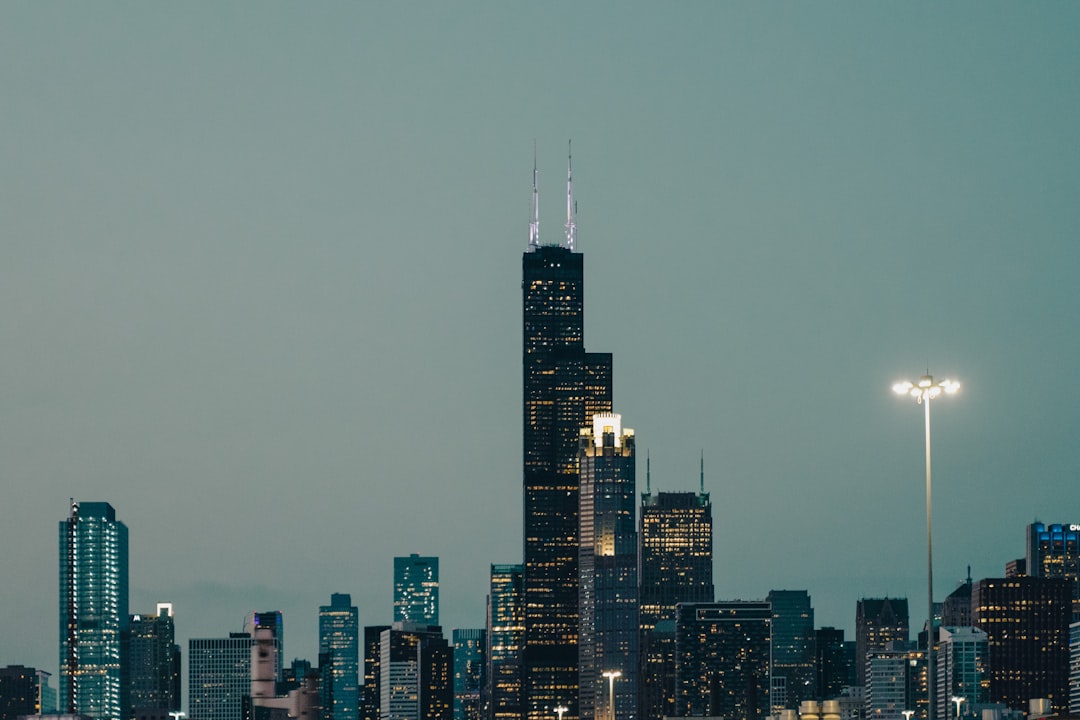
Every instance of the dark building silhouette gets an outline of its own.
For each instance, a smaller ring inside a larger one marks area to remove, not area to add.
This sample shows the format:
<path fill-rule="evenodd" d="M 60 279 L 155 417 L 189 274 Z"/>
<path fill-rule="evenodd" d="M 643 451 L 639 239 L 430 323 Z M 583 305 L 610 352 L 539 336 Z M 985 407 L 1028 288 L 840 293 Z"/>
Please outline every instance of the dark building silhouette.
<path fill-rule="evenodd" d="M 364 681 L 361 698 L 361 710 L 360 715 L 363 720 L 379 720 L 380 716 L 381 680 L 381 636 L 383 632 L 390 629 L 390 625 L 364 626 L 363 642 Z"/>
<path fill-rule="evenodd" d="M 17 720 L 18 716 L 40 714 L 52 709 L 41 707 L 41 697 L 43 685 L 38 669 L 19 665 L 0 668 L 0 720 Z"/>
<path fill-rule="evenodd" d="M 1029 699 L 1048 698 L 1056 714 L 1068 711 L 1069 628 L 1072 602 L 1072 583 L 1064 578 L 1013 577 L 980 580 L 972 589 L 972 610 L 974 625 L 987 633 L 989 654 L 988 671 L 990 700 L 1016 710 L 1027 710 Z"/>
<path fill-rule="evenodd" d="M 909 626 L 908 603 L 906 598 L 887 598 L 880 599 L 864 598 L 857 601 L 856 618 L 856 685 L 866 686 L 867 659 L 870 652 L 889 649 L 889 643 L 898 642 L 905 644 L 909 641 Z"/>
<path fill-rule="evenodd" d="M 484 716 L 491 720 L 519 720 L 522 716 L 522 654 L 524 633 L 523 578 L 523 566 L 519 564 L 492 564 L 490 572 L 490 590 L 487 600 L 487 651 L 483 698 Z"/>
<path fill-rule="evenodd" d="M 972 581 L 969 575 L 966 581 L 960 584 L 953 592 L 948 595 L 942 605 L 941 626 L 960 627 L 971 626 L 971 605 Z"/>
<path fill-rule="evenodd" d="M 733 720 L 761 720 L 770 715 L 770 655 L 772 611 L 767 601 L 727 601 L 723 602 L 678 605 L 676 623 L 676 666 L 677 682 L 676 715 L 682 717 L 721 717 Z"/>
<path fill-rule="evenodd" d="M 1027 547 L 1026 562 L 1027 574 L 1032 577 L 1063 578 L 1070 580 L 1073 600 L 1072 615 L 1073 622 L 1080 620 L 1080 524 L 1053 524 L 1033 523 L 1027 527 Z"/>
<path fill-rule="evenodd" d="M 855 642 L 844 640 L 844 632 L 843 628 L 823 627 L 815 630 L 815 651 L 817 679 L 816 684 L 820 700 L 829 700 L 839 698 L 844 688 L 856 684 L 854 668 L 855 664 Z"/>
<path fill-rule="evenodd" d="M 580 700 L 581 717 L 604 717 L 612 714 L 609 694 L 614 698 L 614 716 L 633 720 L 637 716 L 639 657 L 639 633 L 635 466 L 635 439 L 633 430 L 623 427 L 620 414 L 604 413 L 593 416 L 591 428 L 581 429 L 579 451 L 580 485 L 579 523 Z M 617 671 L 622 675 L 612 684 L 601 675 L 607 671 Z"/>
<path fill-rule="evenodd" d="M 565 245 L 544 245 L 540 243 L 536 174 L 534 166 L 533 211 L 528 249 L 522 259 L 523 337 L 523 440 L 525 645 L 523 654 L 524 710 L 528 720 L 548 720 L 552 708 L 563 704 L 570 708 L 567 720 L 578 716 L 578 518 L 579 480 L 577 468 L 578 434 L 594 414 L 611 411 L 611 354 L 585 353 L 583 333 L 583 256 L 574 251 L 575 235 L 571 184 L 568 171 L 568 214 Z"/>
<path fill-rule="evenodd" d="M 160 719 L 167 720 L 169 712 L 179 711 L 181 704 L 180 690 L 181 676 L 181 651 L 175 640 L 175 630 L 172 605 L 168 603 L 158 603 L 155 614 L 131 616 L 127 633 L 127 649 L 130 684 L 129 706 L 134 717 L 140 720 Z"/>
<path fill-rule="evenodd" d="M 772 590 L 767 597 L 772 610 L 772 686 L 771 691 L 773 709 L 796 709 L 803 700 L 816 700 L 818 695 L 816 683 L 814 612 L 808 591 Z"/>
<path fill-rule="evenodd" d="M 81 714 L 104 720 L 127 720 L 130 716 L 126 653 L 122 647 L 129 620 L 128 569 L 128 527 L 116 519 L 115 509 L 107 502 L 73 503 L 67 520 L 59 522 L 59 540 L 60 710 L 66 714 Z"/>
<path fill-rule="evenodd" d="M 319 607 L 319 654 L 327 654 L 329 682 L 319 686 L 325 692 L 322 701 L 323 717 L 327 720 L 358 720 L 359 710 L 359 639 L 358 608 L 352 604 L 350 593 L 331 593 L 331 604 Z M 331 685 L 331 693 L 326 693 L 323 685 Z"/>
<path fill-rule="evenodd" d="M 639 545 L 641 652 L 641 670 L 639 674 L 639 714 L 642 720 L 657 720 L 675 713 L 676 678 L 675 673 L 675 610 L 678 603 L 705 603 L 714 601 L 712 511 L 710 497 L 704 490 L 703 470 L 699 492 L 652 492 L 650 464 L 647 459 L 646 492 L 642 493 L 638 535 Z"/>

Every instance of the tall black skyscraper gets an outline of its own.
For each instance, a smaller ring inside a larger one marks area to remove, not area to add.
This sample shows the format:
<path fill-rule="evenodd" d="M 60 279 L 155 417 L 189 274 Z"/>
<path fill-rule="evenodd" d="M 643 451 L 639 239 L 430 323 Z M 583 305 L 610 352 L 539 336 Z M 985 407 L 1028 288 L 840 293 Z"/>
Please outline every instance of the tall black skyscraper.
<path fill-rule="evenodd" d="M 533 209 L 528 248 L 523 257 L 523 440 L 525 645 L 523 655 L 525 716 L 531 720 L 549 718 L 554 706 L 569 706 L 569 719 L 578 716 L 578 524 L 579 478 L 577 460 L 579 432 L 594 414 L 611 411 L 611 354 L 585 353 L 583 338 L 583 257 L 574 251 L 576 236 L 571 176 L 568 165 L 566 233 L 563 245 L 542 245 L 540 241 L 536 168 L 533 164 Z"/>

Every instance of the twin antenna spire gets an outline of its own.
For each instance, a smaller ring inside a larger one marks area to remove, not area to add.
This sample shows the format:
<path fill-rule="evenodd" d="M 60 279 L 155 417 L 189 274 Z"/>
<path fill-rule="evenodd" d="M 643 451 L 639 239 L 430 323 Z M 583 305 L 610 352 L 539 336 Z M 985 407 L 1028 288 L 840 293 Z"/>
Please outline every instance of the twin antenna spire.
<path fill-rule="evenodd" d="M 576 240 L 576 225 L 575 218 L 577 208 L 573 198 L 572 177 L 572 158 L 570 142 L 568 140 L 567 202 L 567 219 L 565 227 L 565 235 L 564 246 L 571 251 L 575 250 Z M 536 251 L 540 246 L 538 177 L 536 144 L 534 140 L 534 158 L 532 204 L 532 215 L 529 227 L 529 251 Z"/>

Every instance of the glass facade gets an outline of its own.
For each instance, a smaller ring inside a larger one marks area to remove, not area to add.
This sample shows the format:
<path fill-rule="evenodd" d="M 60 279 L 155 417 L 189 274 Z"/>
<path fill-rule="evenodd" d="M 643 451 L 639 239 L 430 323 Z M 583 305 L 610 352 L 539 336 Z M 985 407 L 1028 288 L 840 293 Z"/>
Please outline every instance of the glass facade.
<path fill-rule="evenodd" d="M 802 701 L 817 699 L 818 693 L 816 685 L 814 611 L 808 591 L 772 590 L 767 597 L 772 609 L 772 674 L 774 690 L 772 700 L 774 709 L 796 709 Z"/>
<path fill-rule="evenodd" d="M 1035 577 L 1064 578 L 1070 581 L 1073 600 L 1072 621 L 1080 621 L 1080 524 L 1054 524 L 1032 523 L 1028 528 L 1026 565 L 1028 575 Z"/>
<path fill-rule="evenodd" d="M 350 594 L 334 593 L 331 597 L 330 605 L 319 607 L 319 652 L 328 656 L 331 690 L 329 694 L 331 707 L 323 707 L 323 717 L 327 720 L 359 720 L 359 637 L 358 610 L 352 603 Z"/>
<path fill-rule="evenodd" d="M 433 625 L 439 625 L 439 562 L 437 557 L 427 557 L 412 553 L 409 557 L 394 557 L 394 621 Z"/>
<path fill-rule="evenodd" d="M 518 720 L 522 715 L 522 667 L 521 662 L 524 632 L 523 583 L 523 566 L 519 564 L 493 564 L 490 573 L 490 591 L 487 601 L 487 670 L 485 680 L 485 716 L 493 720 Z"/>
<path fill-rule="evenodd" d="M 481 720 L 482 716 L 481 698 L 484 678 L 486 647 L 486 631 L 482 629 L 454 629 L 452 634 L 453 646 L 454 681 L 454 703 L 453 710 L 454 720 Z"/>
<path fill-rule="evenodd" d="M 243 720 L 243 699 L 250 694 L 251 678 L 251 653 L 252 639 L 248 633 L 230 633 L 229 638 L 190 639 L 188 655 L 189 669 L 189 720 Z"/>
<path fill-rule="evenodd" d="M 61 711 L 70 714 L 82 714 L 103 720 L 125 720 L 129 717 L 127 669 L 121 648 L 123 635 L 128 628 L 128 528 L 117 520 L 114 508 L 105 502 L 72 503 L 68 519 L 59 523 L 59 567 L 60 685 Z"/>
<path fill-rule="evenodd" d="M 128 634 L 128 660 L 130 680 L 130 706 L 134 717 L 161 716 L 170 711 L 180 711 L 180 648 L 175 643 L 175 630 L 171 604 L 159 604 L 156 615 L 131 615 Z"/>

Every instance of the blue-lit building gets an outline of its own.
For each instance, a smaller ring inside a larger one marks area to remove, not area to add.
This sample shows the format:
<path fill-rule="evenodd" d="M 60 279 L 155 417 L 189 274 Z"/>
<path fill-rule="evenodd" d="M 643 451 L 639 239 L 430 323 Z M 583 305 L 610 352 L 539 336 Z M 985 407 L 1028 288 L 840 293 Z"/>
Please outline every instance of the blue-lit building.
<path fill-rule="evenodd" d="M 1080 620 L 1080 524 L 1045 524 L 1036 522 L 1028 526 L 1026 563 L 1027 573 L 1030 577 L 1064 578 L 1070 581 L 1073 599 L 1072 610 L 1072 619 L 1076 621 Z"/>
<path fill-rule="evenodd" d="M 406 557 L 394 557 L 394 622 L 406 622 L 427 625 L 439 625 L 439 557 L 423 556 L 414 553 Z"/>
<path fill-rule="evenodd" d="M 59 522 L 59 620 L 60 708 L 63 713 L 87 715 L 102 720 L 127 720 L 129 716 L 127 670 L 121 646 L 129 621 L 128 602 L 128 527 L 116 519 L 115 509 L 107 502 L 72 503 L 67 520 Z"/>
<path fill-rule="evenodd" d="M 453 714 L 454 720 L 481 720 L 482 714 L 481 700 L 484 678 L 486 647 L 486 629 L 454 629 L 452 633 L 453 647 L 454 693 Z"/>
<path fill-rule="evenodd" d="M 323 707 L 323 717 L 329 720 L 359 720 L 359 637 L 358 608 L 352 604 L 350 594 L 332 593 L 330 605 L 319 608 L 319 652 L 328 656 L 331 690 L 331 707 Z"/>

